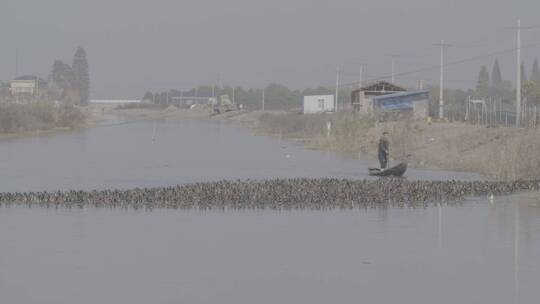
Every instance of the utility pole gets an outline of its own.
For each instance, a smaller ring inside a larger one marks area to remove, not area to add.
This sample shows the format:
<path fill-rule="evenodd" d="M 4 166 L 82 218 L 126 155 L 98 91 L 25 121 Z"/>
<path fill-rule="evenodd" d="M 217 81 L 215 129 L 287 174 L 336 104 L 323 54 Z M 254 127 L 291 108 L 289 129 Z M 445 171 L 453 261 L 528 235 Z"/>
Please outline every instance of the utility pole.
<path fill-rule="evenodd" d="M 232 100 L 233 104 L 236 104 L 235 99 L 235 86 L 232 86 Z"/>
<path fill-rule="evenodd" d="M 391 83 L 394 84 L 395 82 L 395 56 L 392 56 L 391 69 Z"/>
<path fill-rule="evenodd" d="M 18 68 L 19 55 L 19 51 L 18 48 L 16 48 L 15 53 L 15 74 L 14 78 L 15 80 L 18 76 L 19 71 L 18 73 L 19 66 Z"/>
<path fill-rule="evenodd" d="M 517 65 L 516 71 L 517 69 L 516 82 L 516 127 L 520 127 L 521 115 L 521 22 L 519 19 L 517 22 Z"/>
<path fill-rule="evenodd" d="M 363 75 L 364 65 L 362 64 L 360 64 L 359 77 L 359 83 L 358 85 L 360 90 L 362 87 L 363 79 Z"/>
<path fill-rule="evenodd" d="M 181 89 L 180 92 L 180 99 L 178 105 L 182 104 L 184 102 L 183 97 L 183 89 Z"/>
<path fill-rule="evenodd" d="M 519 127 L 521 124 L 521 71 L 521 29 L 532 29 L 533 27 L 521 27 L 521 21 L 517 19 L 517 27 L 511 27 L 510 29 L 517 29 L 517 60 L 516 71 L 517 69 L 516 76 L 516 127 Z"/>
<path fill-rule="evenodd" d="M 439 119 L 443 119 L 444 117 L 444 48 L 450 46 L 449 44 L 445 44 L 443 39 L 439 44 L 435 45 L 440 47 L 440 82 L 439 109 Z"/>
<path fill-rule="evenodd" d="M 340 69 L 341 68 L 337 67 L 336 80 L 335 98 L 334 105 L 334 111 L 337 112 L 338 108 L 339 89 L 340 73 Z"/>
<path fill-rule="evenodd" d="M 265 89 L 263 86 L 262 93 L 262 111 L 265 111 Z"/>
<path fill-rule="evenodd" d="M 390 82 L 394 84 L 396 80 L 395 78 L 396 70 L 396 59 L 400 56 L 397 54 L 386 54 L 386 56 L 391 57 L 391 78 Z"/>

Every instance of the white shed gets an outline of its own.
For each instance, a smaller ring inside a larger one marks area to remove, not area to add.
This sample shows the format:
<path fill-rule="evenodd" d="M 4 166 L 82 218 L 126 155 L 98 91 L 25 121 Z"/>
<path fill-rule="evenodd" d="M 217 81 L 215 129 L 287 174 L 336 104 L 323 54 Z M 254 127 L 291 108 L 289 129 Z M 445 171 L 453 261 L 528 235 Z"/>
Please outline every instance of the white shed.
<path fill-rule="evenodd" d="M 333 112 L 335 108 L 334 99 L 334 95 L 318 95 L 314 96 L 304 96 L 303 109 L 303 114 L 311 114 L 329 112 Z"/>

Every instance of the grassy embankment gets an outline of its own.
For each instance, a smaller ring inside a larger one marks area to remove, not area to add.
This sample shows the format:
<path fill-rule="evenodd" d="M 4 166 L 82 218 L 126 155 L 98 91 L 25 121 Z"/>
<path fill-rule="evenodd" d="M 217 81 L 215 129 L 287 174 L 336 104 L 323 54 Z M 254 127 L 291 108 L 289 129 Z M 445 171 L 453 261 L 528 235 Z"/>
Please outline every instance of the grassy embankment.
<path fill-rule="evenodd" d="M 331 150 L 355 155 L 359 153 L 375 157 L 378 138 L 383 131 L 391 132 L 391 157 L 397 160 L 406 158 L 411 162 L 421 166 L 450 170 L 467 171 L 480 173 L 490 178 L 500 180 L 514 180 L 522 178 L 536 178 L 540 176 L 540 131 L 535 129 L 486 128 L 459 123 L 436 123 L 429 125 L 425 122 L 409 121 L 378 123 L 371 117 L 347 114 L 301 115 L 291 113 L 287 114 L 264 114 L 259 117 L 256 128 L 264 133 L 302 140 L 308 148 Z M 327 134 L 326 121 L 333 123 L 330 135 Z"/>
<path fill-rule="evenodd" d="M 57 129 L 71 129 L 83 126 L 85 122 L 85 117 L 79 109 L 73 106 L 68 105 L 57 107 L 49 103 L 43 102 L 29 104 L 0 104 L 0 135 L 10 135 L 23 134 L 28 132 L 43 131 L 49 131 Z"/>

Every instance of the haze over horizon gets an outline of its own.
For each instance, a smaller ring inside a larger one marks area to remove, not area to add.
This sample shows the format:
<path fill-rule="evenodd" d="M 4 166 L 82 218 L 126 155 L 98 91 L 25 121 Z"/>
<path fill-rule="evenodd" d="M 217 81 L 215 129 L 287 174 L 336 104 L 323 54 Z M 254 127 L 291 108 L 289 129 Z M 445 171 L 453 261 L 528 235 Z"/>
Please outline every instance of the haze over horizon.
<path fill-rule="evenodd" d="M 337 0 L 333 1 L 281 0 L 267 1 L 245 0 L 187 0 L 179 2 L 171 0 L 141 1 L 111 0 L 75 1 L 71 0 L 31 1 L 0 0 L 0 33 L 4 40 L 0 52 L 0 81 L 15 77 L 15 55 L 18 51 L 18 74 L 36 74 L 46 78 L 55 58 L 71 64 L 73 54 L 79 45 L 86 49 L 90 66 L 92 98 L 138 98 L 148 89 L 178 89 L 216 82 L 219 74 L 224 85 L 240 85 L 248 87 L 260 87 L 270 83 L 280 83 L 295 88 L 315 87 L 334 84 L 336 66 L 344 68 L 342 79 L 345 84 L 358 81 L 359 61 L 366 64 L 365 80 L 391 75 L 391 55 L 396 55 L 396 83 L 410 86 L 421 78 L 429 84 L 438 82 L 438 69 L 402 76 L 398 73 L 439 65 L 439 48 L 434 45 L 442 39 L 453 45 L 446 51 L 445 62 L 451 62 L 477 56 L 482 58 L 468 63 L 448 67 L 445 74 L 447 87 L 469 88 L 474 86 L 482 64 L 490 68 L 495 58 L 484 55 L 516 47 L 515 31 L 509 29 L 520 17 L 524 26 L 540 24 L 536 17 L 540 5 L 539 1 L 467 0 L 446 1 L 440 0 L 378 1 Z M 515 73 L 515 52 L 498 55 L 504 79 L 513 80 Z M 523 49 L 522 57 L 528 73 L 535 57 L 540 55 L 540 46 Z M 540 43 L 540 27 L 522 32 L 523 45 Z"/>

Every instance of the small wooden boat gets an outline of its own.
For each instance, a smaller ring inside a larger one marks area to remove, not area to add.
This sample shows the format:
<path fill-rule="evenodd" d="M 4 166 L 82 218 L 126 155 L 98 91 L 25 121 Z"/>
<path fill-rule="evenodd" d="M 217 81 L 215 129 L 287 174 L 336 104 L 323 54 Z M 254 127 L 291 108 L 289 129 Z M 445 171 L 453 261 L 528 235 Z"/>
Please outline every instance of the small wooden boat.
<path fill-rule="evenodd" d="M 369 175 L 374 176 L 392 176 L 399 177 L 403 176 L 407 169 L 408 165 L 407 163 L 401 163 L 393 167 L 386 169 L 373 168 L 369 168 Z"/>

